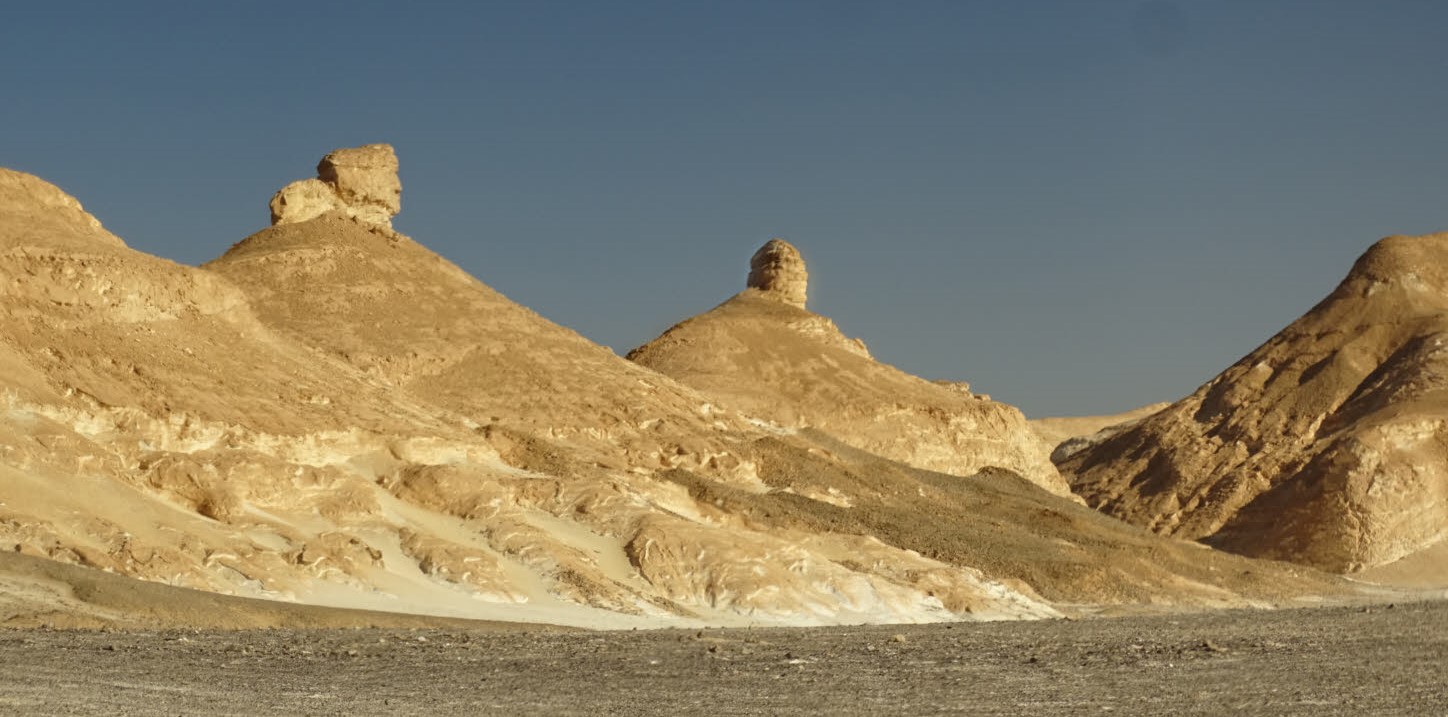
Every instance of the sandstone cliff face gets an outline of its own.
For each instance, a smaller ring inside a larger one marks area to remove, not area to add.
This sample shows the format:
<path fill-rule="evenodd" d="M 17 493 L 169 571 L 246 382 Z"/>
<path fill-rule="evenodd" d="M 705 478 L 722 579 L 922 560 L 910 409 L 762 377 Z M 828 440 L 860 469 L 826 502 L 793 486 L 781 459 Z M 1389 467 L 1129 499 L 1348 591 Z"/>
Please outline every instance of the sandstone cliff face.
<path fill-rule="evenodd" d="M 518 306 L 406 237 L 354 213 L 332 210 L 263 230 L 205 268 L 186 267 L 130 250 L 58 189 L 26 174 L 7 173 L 0 183 L 0 548 L 203 590 L 312 603 L 471 617 L 620 627 L 632 625 L 849 622 L 1038 617 L 1057 614 L 1050 602 L 1241 604 L 1337 587 L 1264 567 L 1242 579 L 1247 561 L 1151 536 L 1014 480 L 949 481 L 806 435 L 782 435 L 658 373 L 636 366 Z M 800 327 L 830 337 L 828 321 L 804 313 Z M 337 185 L 352 184 L 338 161 Z M 842 355 L 860 356 L 840 336 Z"/>
<path fill-rule="evenodd" d="M 1060 496 L 1072 495 L 1048 457 L 1051 449 L 1032 431 L 1019 410 L 956 387 L 926 381 L 871 359 L 862 342 L 846 338 L 830 320 L 804 310 L 806 271 L 797 249 L 775 238 L 753 255 L 747 290 L 707 313 L 680 323 L 653 341 L 630 352 L 629 358 L 718 398 L 721 403 L 788 428 L 816 428 L 852 446 L 917 467 L 969 477 L 987 467 L 1005 468 Z"/>
<path fill-rule="evenodd" d="M 1243 554 L 1295 561 L 1348 573 L 1403 558 L 1448 538 L 1448 350 L 1448 233 L 1418 237 L 1389 237 L 1369 249 L 1330 296 L 1259 348 L 1189 396 L 1125 432 L 1073 456 L 1062 465 L 1074 487 L 1092 506 L 1163 534 L 1204 541 Z"/>

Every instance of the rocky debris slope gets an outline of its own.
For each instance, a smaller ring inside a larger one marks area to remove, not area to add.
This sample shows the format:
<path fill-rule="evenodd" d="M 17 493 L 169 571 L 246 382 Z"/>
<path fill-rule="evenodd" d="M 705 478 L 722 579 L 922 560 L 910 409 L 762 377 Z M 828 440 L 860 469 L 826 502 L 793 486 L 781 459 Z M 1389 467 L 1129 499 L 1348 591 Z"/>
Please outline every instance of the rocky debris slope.
<path fill-rule="evenodd" d="M 1199 548 L 1149 535 L 1053 497 L 1005 473 L 967 483 L 909 469 L 812 434 L 762 429 L 757 419 L 721 408 L 698 391 L 623 359 L 503 297 L 405 236 L 341 208 L 265 229 L 204 268 L 185 267 L 131 250 L 55 187 L 26 174 L 0 176 L 0 548 L 179 586 L 322 605 L 600 627 L 671 624 L 818 623 L 1040 617 L 1059 614 L 1055 603 L 1257 604 L 1343 588 L 1321 578 L 1210 552 L 1222 572 L 1206 572 Z"/>
<path fill-rule="evenodd" d="M 1417 237 L 1395 236 L 1380 240 L 1362 256 L 1339 286 L 1316 307 L 1197 391 L 1127 431 L 1071 457 L 1062 465 L 1076 490 L 1098 509 L 1163 534 L 1203 541 L 1241 554 L 1290 560 L 1346 573 L 1406 558 L 1448 539 L 1448 324 L 1448 233 Z"/>
<path fill-rule="evenodd" d="M 969 477 L 988 467 L 1006 468 L 1058 495 L 1069 496 L 1070 491 L 1049 459 L 1050 447 L 1033 432 L 1018 409 L 971 393 L 965 385 L 929 382 L 872 359 L 861 341 L 846 338 L 831 320 L 804 309 L 807 274 L 798 250 L 779 239 L 771 240 L 753 256 L 747 289 L 709 312 L 684 321 L 629 354 L 629 359 L 691 385 L 725 405 L 791 429 L 813 427 L 858 448 L 917 467 Z"/>

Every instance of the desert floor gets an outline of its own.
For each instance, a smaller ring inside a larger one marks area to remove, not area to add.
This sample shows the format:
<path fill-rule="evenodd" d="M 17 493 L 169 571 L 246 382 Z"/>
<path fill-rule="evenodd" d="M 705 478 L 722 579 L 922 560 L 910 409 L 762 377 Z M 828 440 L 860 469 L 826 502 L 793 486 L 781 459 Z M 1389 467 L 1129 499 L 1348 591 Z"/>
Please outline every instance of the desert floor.
<path fill-rule="evenodd" d="M 418 630 L 102 631 L 0 630 L 0 713 L 15 714 L 695 714 L 1313 714 L 1442 714 L 1448 704 L 1448 600 L 1390 605 L 1201 613 L 1033 622 L 818 628 L 583 632 Z"/>

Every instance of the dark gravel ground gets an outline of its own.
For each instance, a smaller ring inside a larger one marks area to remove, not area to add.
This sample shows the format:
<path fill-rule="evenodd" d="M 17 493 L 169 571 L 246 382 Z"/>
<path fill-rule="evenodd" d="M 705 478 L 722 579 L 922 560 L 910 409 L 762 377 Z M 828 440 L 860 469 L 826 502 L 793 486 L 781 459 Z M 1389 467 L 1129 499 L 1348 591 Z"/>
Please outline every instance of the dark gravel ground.
<path fill-rule="evenodd" d="M 0 714 L 565 714 L 587 715 L 690 714 L 1309 714 L 1313 715 L 1448 714 L 1448 602 L 1015 623 L 736 630 L 672 630 L 625 632 L 473 632 L 453 630 L 281 630 L 226 632 L 95 632 L 34 630 L 0 631 Z"/>

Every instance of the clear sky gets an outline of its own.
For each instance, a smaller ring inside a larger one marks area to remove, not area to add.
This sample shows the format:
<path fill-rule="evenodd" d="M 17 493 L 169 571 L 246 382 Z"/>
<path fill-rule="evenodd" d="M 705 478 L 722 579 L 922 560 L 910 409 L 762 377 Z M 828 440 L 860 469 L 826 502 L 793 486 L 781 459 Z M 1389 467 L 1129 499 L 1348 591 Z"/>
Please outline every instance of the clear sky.
<path fill-rule="evenodd" d="M 0 165 L 35 173 L 64 187 L 133 247 L 187 263 L 202 263 L 266 224 L 268 198 L 287 181 L 311 176 L 319 156 L 336 147 L 389 141 L 402 158 L 403 210 L 394 225 L 507 295 L 621 353 L 743 288 L 749 254 L 771 236 L 784 236 L 804 252 L 812 275 L 811 307 L 866 341 L 877 357 L 925 377 L 962 380 L 1035 416 L 1110 412 L 1185 395 L 1315 304 L 1379 236 L 1448 230 L 1448 1 L 1121 0 L 584 2 L 189 2 L 7 3 L 0 15 Z"/>

